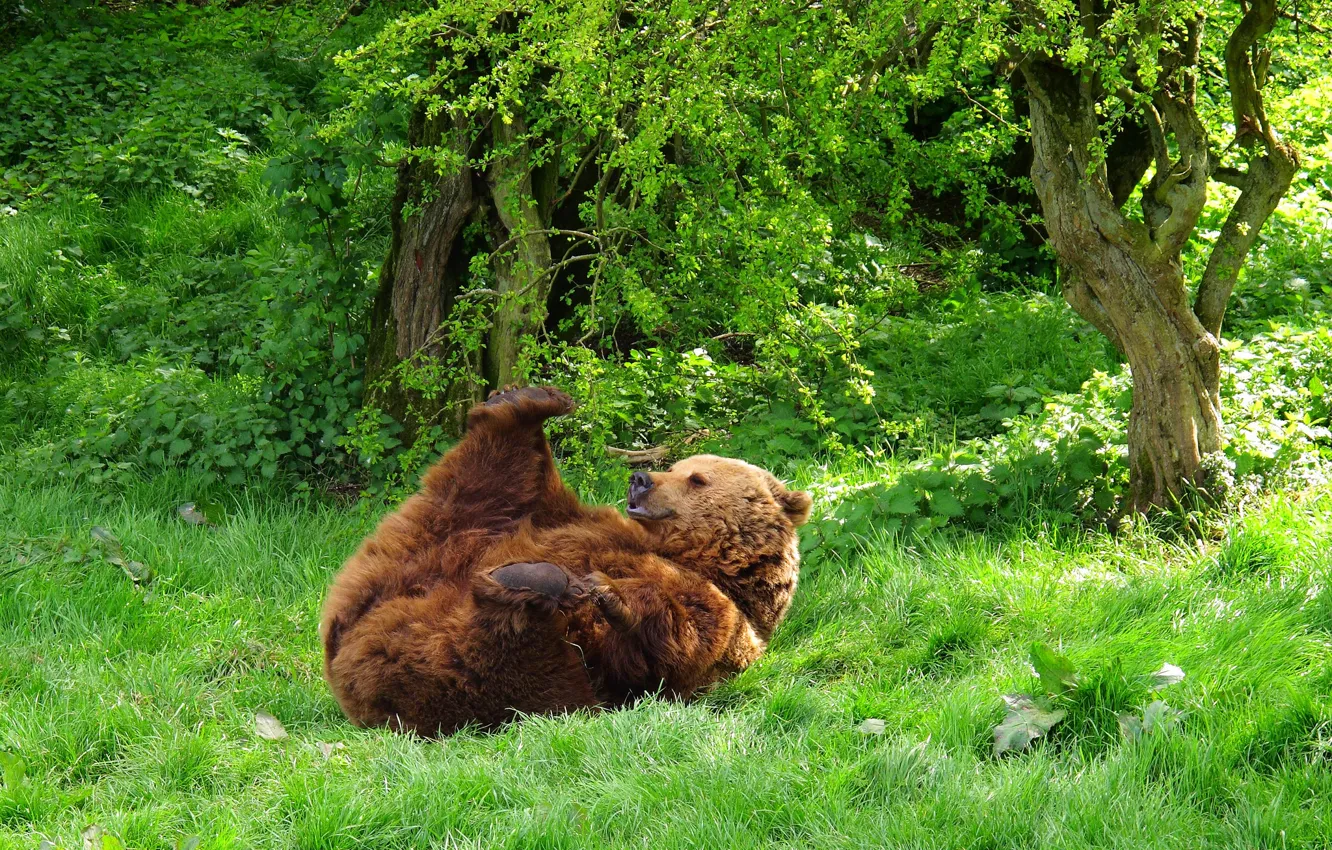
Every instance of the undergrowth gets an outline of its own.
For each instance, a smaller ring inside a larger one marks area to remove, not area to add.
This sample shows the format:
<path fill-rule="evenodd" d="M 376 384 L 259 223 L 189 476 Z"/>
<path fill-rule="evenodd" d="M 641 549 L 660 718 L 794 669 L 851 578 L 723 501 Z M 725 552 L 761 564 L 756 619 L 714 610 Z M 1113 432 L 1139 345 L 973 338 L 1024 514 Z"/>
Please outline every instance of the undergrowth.
<path fill-rule="evenodd" d="M 1251 502 L 1204 548 L 1167 543 L 1144 528 L 1113 537 L 1065 530 L 1034 508 L 1016 525 L 981 536 L 945 530 L 920 543 L 889 535 L 807 557 L 796 603 L 762 661 L 691 706 L 649 699 L 627 710 L 525 720 L 494 734 L 462 734 L 436 743 L 347 725 L 323 682 L 316 626 L 320 596 L 332 573 L 377 519 L 377 513 L 256 488 L 240 491 L 173 474 L 138 482 L 109 503 L 78 486 L 0 484 L 0 510 L 11 519 L 0 539 L 0 727 L 0 843 L 77 848 L 84 826 L 96 825 L 131 848 L 172 847 L 197 835 L 200 847 L 639 846 L 649 835 L 654 846 L 1318 846 L 1332 840 L 1329 776 L 1332 606 L 1332 496 L 1319 488 Z M 1048 707 L 1064 715 L 1021 750 L 995 756 L 995 730 L 1009 711 L 1003 695 L 1047 693 L 1029 662 L 1033 643 L 1066 660 L 1077 687 Z M 210 525 L 184 521 L 175 508 L 203 496 L 218 497 Z M 277 740 L 255 725 L 260 712 L 276 717 L 287 737 Z M 1184 678 L 1163 688 L 1152 683 L 1167 662 Z M 793 472 L 798 483 L 816 482 L 825 472 L 807 465 Z"/>

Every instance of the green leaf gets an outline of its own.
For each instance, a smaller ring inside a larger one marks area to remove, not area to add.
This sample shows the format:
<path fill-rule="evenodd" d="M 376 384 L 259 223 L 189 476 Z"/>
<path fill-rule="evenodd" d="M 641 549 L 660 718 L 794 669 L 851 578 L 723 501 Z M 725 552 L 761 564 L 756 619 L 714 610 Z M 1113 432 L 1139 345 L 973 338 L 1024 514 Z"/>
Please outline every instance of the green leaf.
<path fill-rule="evenodd" d="M 1047 711 L 1034 702 L 1030 696 L 1023 694 L 1012 694 L 1002 697 L 1009 710 L 1004 719 L 994 730 L 993 754 L 998 757 L 1009 751 L 1021 751 L 1046 733 L 1066 716 L 1063 710 Z"/>
<path fill-rule="evenodd" d="M 918 498 L 913 488 L 905 484 L 898 484 L 883 495 L 880 499 L 880 503 L 885 511 L 889 513 L 906 515 L 916 513 L 918 509 Z"/>
<path fill-rule="evenodd" d="M 1051 694 L 1061 694 L 1076 687 L 1077 681 L 1074 667 L 1068 659 L 1056 653 L 1043 643 L 1037 642 L 1032 645 L 1030 657 L 1032 667 L 1040 678 L 1047 692 Z"/>
<path fill-rule="evenodd" d="M 1323 383 L 1315 373 L 1310 379 L 1308 386 L 1311 396 L 1315 398 L 1319 398 L 1323 396 L 1325 392 L 1325 388 Z"/>
<path fill-rule="evenodd" d="M 1130 741 L 1136 741 L 1143 735 L 1143 724 L 1141 718 L 1131 713 L 1125 712 L 1118 715 L 1118 723 L 1121 734 L 1124 739 Z"/>
<path fill-rule="evenodd" d="M 1143 717 L 1143 729 L 1145 733 L 1150 733 L 1157 729 L 1167 731 L 1172 728 L 1184 717 L 1184 713 L 1169 706 L 1164 701 L 1156 700 L 1146 707 Z"/>
<path fill-rule="evenodd" d="M 3 779 L 4 787 L 10 790 L 16 789 L 23 783 L 26 773 L 26 765 L 23 759 L 15 754 L 7 752 L 0 752 L 0 775 Z"/>
<path fill-rule="evenodd" d="M 1146 707 L 1141 718 L 1129 713 L 1119 714 L 1119 725 L 1121 733 L 1126 740 L 1135 741 L 1146 735 L 1159 731 L 1164 732 L 1174 728 L 1185 716 L 1184 712 L 1177 710 L 1160 700 L 1155 700 Z"/>
<path fill-rule="evenodd" d="M 178 515 L 185 521 L 194 525 L 204 525 L 217 526 L 225 522 L 226 514 L 225 508 L 218 503 L 204 500 L 197 502 L 185 503 L 177 508 Z"/>
<path fill-rule="evenodd" d="M 946 490 L 937 490 L 930 493 L 930 505 L 933 513 L 949 518 L 961 516 L 965 510 L 963 504 L 950 492 Z"/>

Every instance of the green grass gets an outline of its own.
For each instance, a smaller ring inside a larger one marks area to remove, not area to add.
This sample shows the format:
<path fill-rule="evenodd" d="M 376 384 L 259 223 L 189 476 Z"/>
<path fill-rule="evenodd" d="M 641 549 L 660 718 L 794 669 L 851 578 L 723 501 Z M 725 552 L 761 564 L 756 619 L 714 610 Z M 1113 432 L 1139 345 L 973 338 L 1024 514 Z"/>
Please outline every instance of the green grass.
<path fill-rule="evenodd" d="M 174 508 L 203 492 L 189 479 L 168 475 L 109 500 L 77 488 L 0 483 L 0 746 L 24 760 L 27 778 L 0 792 L 0 847 L 80 846 L 79 830 L 95 822 L 136 848 L 165 848 L 194 833 L 209 847 L 1009 847 L 1309 847 L 1332 843 L 1332 711 L 1332 491 L 1276 497 L 1231 520 L 1226 536 L 1201 550 L 1147 536 L 1057 538 L 1039 526 L 989 536 L 945 535 L 922 545 L 896 540 L 809 561 L 795 606 L 762 662 L 692 706 L 650 700 L 628 710 L 523 721 L 500 732 L 429 742 L 347 725 L 322 681 L 316 623 L 322 592 L 335 569 L 376 521 L 375 512 L 248 491 L 232 494 L 226 524 L 212 530 L 183 523 Z M 1026 658 L 1035 639 L 1067 655 L 1083 677 L 1062 723 L 1025 753 L 997 759 L 990 754 L 991 729 L 1003 716 L 999 695 L 1037 687 Z M 1177 730 L 1125 743 L 1115 714 L 1141 708 L 1152 698 L 1141 678 L 1169 660 L 1188 674 L 1162 695 L 1188 716 Z M 88 533 L 100 524 L 156 574 L 145 591 L 97 553 Z M 291 737 L 269 742 L 254 735 L 254 714 L 262 709 L 281 719 Z M 867 717 L 887 722 L 881 737 L 854 730 Z M 343 744 L 325 759 L 318 744 Z"/>

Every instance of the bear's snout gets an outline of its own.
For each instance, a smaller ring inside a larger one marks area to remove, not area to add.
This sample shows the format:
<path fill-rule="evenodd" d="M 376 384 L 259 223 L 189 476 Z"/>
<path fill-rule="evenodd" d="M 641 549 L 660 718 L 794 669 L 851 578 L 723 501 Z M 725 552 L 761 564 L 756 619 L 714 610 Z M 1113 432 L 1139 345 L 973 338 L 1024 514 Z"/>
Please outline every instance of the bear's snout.
<path fill-rule="evenodd" d="M 631 518 L 643 520 L 661 520 L 671 515 L 675 511 L 659 506 L 649 505 L 650 497 L 656 485 L 650 473 L 639 471 L 631 474 L 629 483 L 626 512 Z"/>
<path fill-rule="evenodd" d="M 629 499 L 630 503 L 634 503 L 638 497 L 644 495 L 648 491 L 652 489 L 654 485 L 650 474 L 642 471 L 636 471 L 630 476 L 629 493 Z"/>

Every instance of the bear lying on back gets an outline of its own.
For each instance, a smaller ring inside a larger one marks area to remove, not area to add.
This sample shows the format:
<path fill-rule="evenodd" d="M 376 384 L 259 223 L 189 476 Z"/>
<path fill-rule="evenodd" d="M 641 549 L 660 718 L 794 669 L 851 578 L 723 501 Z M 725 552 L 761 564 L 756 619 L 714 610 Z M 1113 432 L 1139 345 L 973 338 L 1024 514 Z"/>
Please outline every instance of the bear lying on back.
<path fill-rule="evenodd" d="M 552 713 L 588 706 L 614 706 L 655 691 L 684 699 L 757 659 L 790 604 L 799 574 L 796 528 L 809 518 L 809 495 L 787 489 L 770 473 L 740 461 L 705 455 L 683 460 L 665 473 L 634 473 L 630 478 L 627 519 L 611 507 L 585 507 L 558 477 L 543 431 L 543 420 L 572 410 L 572 400 L 554 388 L 524 388 L 499 394 L 470 411 L 466 436 L 425 475 L 421 490 L 385 519 L 335 577 L 320 624 L 325 650 L 325 674 L 344 712 L 358 725 L 387 725 L 424 734 L 448 733 L 466 725 L 496 726 L 521 713 Z"/>

